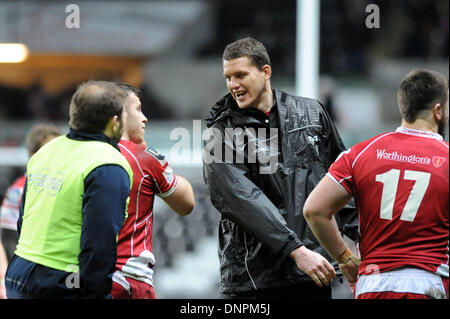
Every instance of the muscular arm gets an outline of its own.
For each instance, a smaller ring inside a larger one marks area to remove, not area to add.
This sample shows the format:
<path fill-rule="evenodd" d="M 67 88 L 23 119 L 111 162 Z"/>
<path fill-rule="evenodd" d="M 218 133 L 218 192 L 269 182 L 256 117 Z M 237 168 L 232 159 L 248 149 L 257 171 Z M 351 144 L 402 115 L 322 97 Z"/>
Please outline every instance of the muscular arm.
<path fill-rule="evenodd" d="M 169 196 L 162 199 L 178 214 L 182 216 L 186 216 L 186 215 L 190 214 L 194 207 L 195 203 L 194 195 L 192 187 L 190 183 L 186 179 L 181 176 L 177 175 L 178 180 L 178 184 L 176 190 Z"/>
<path fill-rule="evenodd" d="M 346 150 L 345 146 L 341 138 L 337 129 L 329 115 L 321 103 L 318 103 L 322 109 L 321 124 L 329 135 L 328 139 L 322 144 L 320 153 L 323 154 L 323 161 L 325 170 L 328 171 L 329 167 L 336 159 L 340 153 Z M 334 217 L 338 225 L 338 227 L 344 234 L 354 241 L 357 239 L 358 217 L 354 201 L 351 197 L 349 201 L 339 209 L 339 214 Z"/>
<path fill-rule="evenodd" d="M 338 227 L 334 218 L 334 214 L 338 212 L 352 197 L 345 189 L 337 184 L 330 177 L 325 176 L 314 189 L 307 199 L 304 206 L 304 216 L 314 234 L 321 244 L 327 251 L 331 257 L 335 259 L 339 264 L 342 272 L 351 286 L 356 282 L 358 266 L 360 261 L 351 251 L 340 234 Z"/>
<path fill-rule="evenodd" d="M 305 203 L 304 208 L 304 216 L 314 234 L 322 245 L 335 260 L 348 248 L 340 233 L 335 220 L 333 216 L 353 197 L 345 189 L 337 184 L 329 177 L 325 176 L 310 194 Z"/>

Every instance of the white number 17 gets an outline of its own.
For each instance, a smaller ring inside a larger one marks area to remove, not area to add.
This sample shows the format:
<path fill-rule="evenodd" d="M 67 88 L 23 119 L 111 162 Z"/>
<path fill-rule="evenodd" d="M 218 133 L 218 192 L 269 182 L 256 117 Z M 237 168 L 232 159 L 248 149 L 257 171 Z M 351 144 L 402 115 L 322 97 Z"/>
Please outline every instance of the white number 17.
<path fill-rule="evenodd" d="M 403 179 L 408 180 L 414 180 L 415 182 L 401 215 L 400 220 L 413 222 L 428 187 L 430 181 L 431 173 L 423 172 L 419 171 L 405 170 Z M 385 219 L 392 220 L 393 211 L 398 184 L 400 176 L 400 170 L 396 169 L 394 169 L 382 174 L 376 175 L 376 181 L 383 183 L 383 187 L 380 210 L 380 218 Z"/>

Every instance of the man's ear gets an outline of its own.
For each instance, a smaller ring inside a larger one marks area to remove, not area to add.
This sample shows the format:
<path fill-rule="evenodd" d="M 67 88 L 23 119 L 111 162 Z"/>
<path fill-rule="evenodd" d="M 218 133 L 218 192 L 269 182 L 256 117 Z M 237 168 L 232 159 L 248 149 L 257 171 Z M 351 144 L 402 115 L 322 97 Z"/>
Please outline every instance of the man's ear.
<path fill-rule="evenodd" d="M 267 65 L 267 64 L 263 66 L 263 70 L 265 74 L 265 79 L 268 80 L 271 78 L 272 72 L 270 65 Z"/>
<path fill-rule="evenodd" d="M 119 119 L 118 115 L 114 115 L 111 120 L 112 126 L 113 129 L 116 130 L 118 129 L 116 128 L 120 125 L 119 123 Z"/>
<path fill-rule="evenodd" d="M 118 122 L 119 119 L 117 115 L 115 115 L 109 119 L 107 123 L 105 128 L 104 133 L 109 136 L 112 136 L 113 132 L 117 130 Z"/>
<path fill-rule="evenodd" d="M 444 116 L 444 109 L 441 105 L 441 104 L 438 103 L 434 105 L 432 109 L 433 115 L 435 120 L 438 121 L 442 120 Z"/>

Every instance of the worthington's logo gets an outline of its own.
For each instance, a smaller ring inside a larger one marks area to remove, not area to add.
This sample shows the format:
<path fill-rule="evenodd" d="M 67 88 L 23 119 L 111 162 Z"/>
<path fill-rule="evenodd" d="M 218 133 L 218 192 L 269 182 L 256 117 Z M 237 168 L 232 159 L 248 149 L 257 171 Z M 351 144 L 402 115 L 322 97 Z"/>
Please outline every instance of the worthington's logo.
<path fill-rule="evenodd" d="M 392 152 L 386 152 L 386 150 L 381 150 L 377 149 L 377 159 L 382 159 L 408 163 L 413 164 L 415 164 L 430 165 L 431 161 L 431 158 L 426 157 L 422 157 L 414 155 L 407 155 L 400 153 L 396 151 Z"/>

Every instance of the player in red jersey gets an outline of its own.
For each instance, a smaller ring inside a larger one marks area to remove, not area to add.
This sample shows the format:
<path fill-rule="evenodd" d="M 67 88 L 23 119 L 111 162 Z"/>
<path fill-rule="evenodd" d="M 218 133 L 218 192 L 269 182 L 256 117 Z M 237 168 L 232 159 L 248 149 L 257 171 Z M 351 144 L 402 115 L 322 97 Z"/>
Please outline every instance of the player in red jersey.
<path fill-rule="evenodd" d="M 133 171 L 133 183 L 130 194 L 130 201 L 128 207 L 128 216 L 119 234 L 118 242 L 116 270 L 113 276 L 112 296 L 116 299 L 152 299 L 156 298 L 153 286 L 153 267 L 155 260 L 152 249 L 153 211 L 154 195 L 160 196 L 176 213 L 183 216 L 189 214 L 194 206 L 194 196 L 192 188 L 189 182 L 181 176 L 175 174 L 163 155 L 153 148 L 145 146 L 144 136 L 147 119 L 142 112 L 139 90 L 126 84 L 118 83 L 121 88 L 130 94 L 123 112 L 124 132 L 119 144 L 121 152 L 127 159 Z"/>
<path fill-rule="evenodd" d="M 0 228 L 4 231 L 0 232 L 3 236 L 1 237 L 9 262 L 11 260 L 18 241 L 17 224 L 22 195 L 25 183 L 25 173 L 14 181 L 7 191 L 0 208 Z M 28 133 L 25 140 L 25 144 L 28 155 L 30 157 L 40 149 L 43 145 L 62 134 L 56 126 L 48 124 L 41 123 L 33 126 Z M 0 273 L 0 279 L 2 278 Z"/>
<path fill-rule="evenodd" d="M 2 203 L 0 210 L 0 224 L 2 229 L 7 229 L 13 231 L 17 237 L 17 223 L 22 194 L 23 192 L 26 178 L 25 174 L 17 178 L 13 183 L 8 189 L 5 197 Z M 10 259 L 15 248 L 15 244 L 11 252 L 11 255 L 7 257 Z"/>
<path fill-rule="evenodd" d="M 382 134 L 355 145 L 338 157 L 325 176 L 307 199 L 304 210 L 304 215 L 317 238 L 332 257 L 340 263 L 342 271 L 351 285 L 356 284 L 354 293 L 357 299 L 392 298 L 448 298 L 449 266 L 448 248 L 449 242 L 449 144 L 443 140 L 449 117 L 448 79 L 440 73 L 424 70 L 414 70 L 402 80 L 398 93 L 399 105 L 403 124 L 395 131 Z M 360 227 L 360 240 L 359 244 L 362 262 L 349 249 L 338 232 L 333 216 L 353 195 L 358 207 Z"/>

